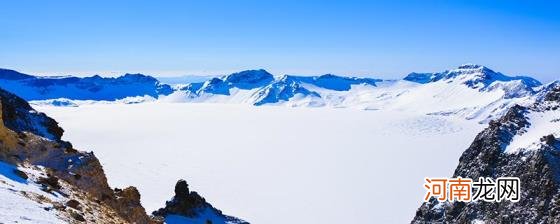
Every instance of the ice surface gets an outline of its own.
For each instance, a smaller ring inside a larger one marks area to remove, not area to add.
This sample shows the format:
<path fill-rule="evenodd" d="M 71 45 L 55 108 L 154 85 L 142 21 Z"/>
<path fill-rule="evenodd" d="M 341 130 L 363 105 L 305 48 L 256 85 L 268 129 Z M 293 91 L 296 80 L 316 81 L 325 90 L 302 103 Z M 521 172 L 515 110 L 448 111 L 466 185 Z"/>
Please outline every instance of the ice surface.
<path fill-rule="evenodd" d="M 197 104 L 150 102 L 141 104 L 97 104 L 67 107 L 36 106 L 38 110 L 43 111 L 57 120 L 66 131 L 63 138 L 72 142 L 77 149 L 93 150 L 103 164 L 112 187 L 137 186 L 142 194 L 142 202 L 149 212 L 160 207 L 173 195 L 173 186 L 178 179 L 187 179 L 192 190 L 197 191 L 216 207 L 227 213 L 254 223 L 405 223 L 412 219 L 424 196 L 423 180 L 428 176 L 450 176 L 462 152 L 466 149 L 483 126 L 475 122 L 453 117 L 426 115 L 422 112 L 402 110 L 359 110 L 355 109 L 263 107 L 235 104 Z"/>

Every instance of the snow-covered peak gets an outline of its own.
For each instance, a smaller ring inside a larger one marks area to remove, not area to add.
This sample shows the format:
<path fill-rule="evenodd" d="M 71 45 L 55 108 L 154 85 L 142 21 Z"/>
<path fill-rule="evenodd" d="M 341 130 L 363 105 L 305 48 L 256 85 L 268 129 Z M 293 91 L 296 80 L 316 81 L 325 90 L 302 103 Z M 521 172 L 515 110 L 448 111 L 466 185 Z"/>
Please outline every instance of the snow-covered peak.
<path fill-rule="evenodd" d="M 406 76 L 404 80 L 415 82 L 423 84 L 441 81 L 452 83 L 450 82 L 457 82 L 466 85 L 471 88 L 476 89 L 481 89 L 489 87 L 496 82 L 510 82 L 512 81 L 523 86 L 517 88 L 523 88 L 527 91 L 532 88 L 542 85 L 539 81 L 530 77 L 522 76 L 508 76 L 498 72 L 496 72 L 489 68 L 481 65 L 471 64 L 465 64 L 456 68 L 442 72 L 436 73 L 412 73 Z"/>
<path fill-rule="evenodd" d="M 560 81 L 553 81 L 553 82 L 546 84 L 540 87 L 536 90 L 536 94 L 535 94 L 537 101 L 542 101 L 546 99 L 548 97 L 549 99 L 551 95 L 550 93 L 554 91 L 556 89 L 560 89 Z"/>
<path fill-rule="evenodd" d="M 478 65 L 462 65 L 457 68 L 441 73 L 438 75 L 440 79 L 444 79 L 446 80 L 458 78 L 468 85 L 475 85 L 481 83 L 486 85 L 492 82 L 497 80 L 501 80 L 505 78 L 501 73 L 498 73 L 486 67 Z"/>
<path fill-rule="evenodd" d="M 463 83 L 470 87 L 476 88 L 479 87 L 485 87 L 496 81 L 507 81 L 514 80 L 514 78 L 506 76 L 500 73 L 494 71 L 486 67 L 478 65 L 468 64 L 460 66 L 456 69 L 451 70 L 441 73 L 437 75 L 440 79 L 446 80 L 455 79 L 459 80 Z"/>
<path fill-rule="evenodd" d="M 206 93 L 209 94 L 226 95 L 230 95 L 230 89 L 234 88 L 239 89 L 245 90 L 249 90 L 263 87 L 274 81 L 274 76 L 263 69 L 257 70 L 248 70 L 230 74 L 217 78 L 213 78 L 204 82 L 200 83 L 191 83 L 179 89 L 182 91 L 186 91 L 191 96 L 199 96 Z"/>

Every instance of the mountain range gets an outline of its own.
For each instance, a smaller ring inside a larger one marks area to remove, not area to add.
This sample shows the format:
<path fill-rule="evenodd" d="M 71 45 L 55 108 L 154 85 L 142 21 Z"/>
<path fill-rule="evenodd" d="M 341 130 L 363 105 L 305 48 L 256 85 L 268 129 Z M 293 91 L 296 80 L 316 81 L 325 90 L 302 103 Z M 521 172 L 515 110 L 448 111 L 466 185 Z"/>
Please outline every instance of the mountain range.
<path fill-rule="evenodd" d="M 411 73 L 399 80 L 386 80 L 371 78 L 348 77 L 329 74 L 317 76 L 305 76 L 291 75 L 275 76 L 264 70 L 249 70 L 213 78 L 200 82 L 171 85 L 161 83 L 153 77 L 139 74 L 128 74 L 114 78 L 104 78 L 96 76 L 82 78 L 74 77 L 41 77 L 24 74 L 10 70 L 0 70 L 0 87 L 12 92 L 34 104 L 45 104 L 57 106 L 77 106 L 83 104 L 100 102 L 135 103 L 150 101 L 201 103 L 228 103 L 247 104 L 256 106 L 271 105 L 282 105 L 292 107 L 313 107 L 356 108 L 366 110 L 379 110 L 383 109 L 406 110 L 441 116 L 455 116 L 484 123 L 502 115 L 515 104 L 528 105 L 551 84 L 543 85 L 538 80 L 524 76 L 508 76 L 480 65 L 466 64 L 453 69 L 435 73 Z"/>
<path fill-rule="evenodd" d="M 105 78 L 97 75 L 83 78 L 77 77 L 46 77 L 29 75 L 6 69 L 0 69 L 0 87 L 8 91 L 13 93 L 26 100 L 39 100 L 63 98 L 78 100 L 107 100 L 111 101 L 132 96 L 149 96 L 156 97 L 169 94 L 174 90 L 168 85 L 160 84 L 158 80 L 150 76 L 139 74 L 128 74 L 115 78 Z"/>

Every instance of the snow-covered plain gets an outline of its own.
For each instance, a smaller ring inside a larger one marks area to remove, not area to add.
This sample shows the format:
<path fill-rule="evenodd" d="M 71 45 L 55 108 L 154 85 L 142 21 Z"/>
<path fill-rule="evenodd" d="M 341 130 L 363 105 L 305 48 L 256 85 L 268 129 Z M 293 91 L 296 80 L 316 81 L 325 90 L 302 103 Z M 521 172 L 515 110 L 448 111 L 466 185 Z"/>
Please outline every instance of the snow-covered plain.
<path fill-rule="evenodd" d="M 472 120 L 449 116 L 426 115 L 418 112 L 394 110 L 361 110 L 349 108 L 292 108 L 272 106 L 258 107 L 240 104 L 225 104 L 148 102 L 141 104 L 96 104 L 71 107 L 34 106 L 57 120 L 65 130 L 64 139 L 72 142 L 77 149 L 92 151 L 99 157 L 113 187 L 137 186 L 142 194 L 142 202 L 149 212 L 164 205 L 164 201 L 171 198 L 175 182 L 181 178 L 186 179 L 193 190 L 197 191 L 216 207 L 227 214 L 239 217 L 253 223 L 405 223 L 411 220 L 425 193 L 423 187 L 424 177 L 450 176 L 458 162 L 458 158 L 484 126 Z"/>

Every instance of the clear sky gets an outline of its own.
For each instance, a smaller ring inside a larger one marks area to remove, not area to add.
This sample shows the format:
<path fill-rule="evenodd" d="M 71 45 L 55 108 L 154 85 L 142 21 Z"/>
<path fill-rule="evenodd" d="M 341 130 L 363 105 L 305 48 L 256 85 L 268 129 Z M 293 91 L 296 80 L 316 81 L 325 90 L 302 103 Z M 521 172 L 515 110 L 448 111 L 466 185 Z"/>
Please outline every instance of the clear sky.
<path fill-rule="evenodd" d="M 316 74 L 329 73 L 387 78 L 399 78 L 412 71 L 424 72 L 445 70 L 466 63 L 482 64 L 507 74 L 529 74 L 543 81 L 560 78 L 560 3 L 556 1 L 477 1 L 361 1 L 351 0 L 329 1 L 282 0 L 260 1 L 235 0 L 223 1 L 202 0 L 198 1 L 120 1 L 110 0 L 34 1 L 30 0 L 6 1 L 0 2 L 0 66 L 34 74 L 55 75 L 86 75 L 91 74 L 114 75 L 125 72 L 136 72 L 164 76 L 195 74 L 222 74 L 244 69 L 263 68 L 275 74 Z"/>

